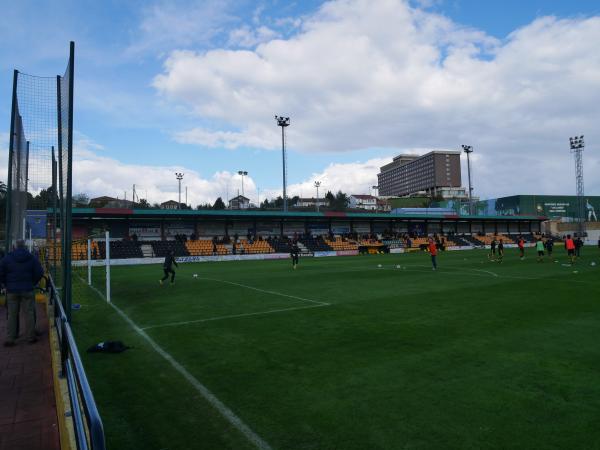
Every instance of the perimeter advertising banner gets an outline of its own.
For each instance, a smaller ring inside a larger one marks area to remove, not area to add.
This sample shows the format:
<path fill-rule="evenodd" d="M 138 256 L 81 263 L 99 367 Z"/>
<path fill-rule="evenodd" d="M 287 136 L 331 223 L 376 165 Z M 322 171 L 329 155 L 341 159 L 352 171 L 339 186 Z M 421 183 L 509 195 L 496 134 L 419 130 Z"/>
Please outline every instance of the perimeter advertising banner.
<path fill-rule="evenodd" d="M 572 219 L 578 217 L 577 206 L 577 196 L 528 195 L 518 195 L 516 196 L 505 197 L 478 202 L 477 207 L 478 214 L 483 215 L 497 216 L 516 215 L 524 215 L 545 216 L 551 219 L 571 218 Z M 598 214 L 600 214 L 600 196 L 585 196 L 584 200 L 585 212 L 587 221 L 598 221 Z"/>

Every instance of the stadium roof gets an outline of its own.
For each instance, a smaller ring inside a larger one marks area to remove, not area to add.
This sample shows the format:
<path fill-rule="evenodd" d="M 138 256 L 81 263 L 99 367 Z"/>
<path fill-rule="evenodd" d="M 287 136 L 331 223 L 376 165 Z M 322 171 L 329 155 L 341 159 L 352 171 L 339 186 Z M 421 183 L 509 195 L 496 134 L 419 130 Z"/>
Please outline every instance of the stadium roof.
<path fill-rule="evenodd" d="M 73 208 L 72 213 L 73 218 L 108 217 L 159 218 L 234 218 L 238 219 L 243 218 L 255 219 L 266 218 L 302 218 L 313 219 L 334 218 L 363 219 L 367 220 L 374 219 L 384 220 L 399 219 L 415 220 L 434 219 L 461 220 L 510 220 L 519 221 L 527 220 L 542 221 L 548 219 L 543 216 L 528 216 L 524 215 L 512 216 L 474 216 L 450 214 L 446 213 L 422 214 L 363 213 L 355 212 L 294 212 L 251 210 L 180 210 L 146 209 L 98 208 Z"/>

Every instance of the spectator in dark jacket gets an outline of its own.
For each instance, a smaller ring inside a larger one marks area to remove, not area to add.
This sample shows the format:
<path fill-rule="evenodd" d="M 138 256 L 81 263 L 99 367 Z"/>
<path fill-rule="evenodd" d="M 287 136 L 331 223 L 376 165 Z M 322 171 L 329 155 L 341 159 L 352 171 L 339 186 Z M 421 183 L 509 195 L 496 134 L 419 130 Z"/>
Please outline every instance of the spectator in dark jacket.
<path fill-rule="evenodd" d="M 0 264 L 0 282 L 5 286 L 7 294 L 8 320 L 7 337 L 4 346 L 14 346 L 17 335 L 17 327 L 19 311 L 24 310 L 27 338 L 31 344 L 37 341 L 35 330 L 35 303 L 34 288 L 43 276 L 43 269 L 39 261 L 26 249 L 24 240 L 18 240 L 14 251 L 5 256 Z"/>

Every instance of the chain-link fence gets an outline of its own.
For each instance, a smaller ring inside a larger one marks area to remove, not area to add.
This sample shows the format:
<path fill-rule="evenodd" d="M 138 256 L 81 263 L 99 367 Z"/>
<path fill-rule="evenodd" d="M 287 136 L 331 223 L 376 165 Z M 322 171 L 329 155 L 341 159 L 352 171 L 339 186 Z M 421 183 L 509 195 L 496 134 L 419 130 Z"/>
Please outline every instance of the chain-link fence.
<path fill-rule="evenodd" d="M 13 79 L 12 106 L 9 143 L 8 170 L 6 193 L 5 249 L 10 252 L 18 239 L 26 240 L 30 249 L 40 257 L 61 293 L 67 315 L 71 309 L 71 228 L 73 104 L 74 44 L 71 42 L 69 60 L 65 73 L 61 76 L 51 77 L 39 77 L 14 70 Z"/>

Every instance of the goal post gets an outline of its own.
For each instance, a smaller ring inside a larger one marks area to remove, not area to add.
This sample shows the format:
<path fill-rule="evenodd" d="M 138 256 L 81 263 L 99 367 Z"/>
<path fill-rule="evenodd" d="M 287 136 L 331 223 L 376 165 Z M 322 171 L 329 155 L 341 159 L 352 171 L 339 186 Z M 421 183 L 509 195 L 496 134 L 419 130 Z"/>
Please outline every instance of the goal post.
<path fill-rule="evenodd" d="M 111 282 L 110 271 L 111 273 L 110 266 L 111 268 L 110 259 L 110 234 L 107 229 L 105 232 L 105 255 L 106 253 L 105 262 L 105 271 L 106 277 L 105 281 L 106 285 L 106 299 L 109 304 L 111 301 Z"/>
<path fill-rule="evenodd" d="M 73 261 L 73 269 L 77 274 L 80 283 L 86 285 L 98 295 L 108 302 L 111 302 L 111 284 L 110 231 L 105 231 L 100 233 L 93 233 L 82 239 L 74 240 L 72 257 Z M 78 297 L 77 292 L 73 297 Z M 83 302 L 83 295 L 81 292 L 82 300 Z"/>

